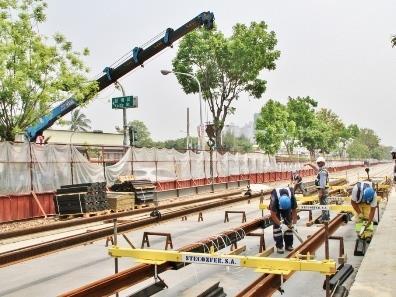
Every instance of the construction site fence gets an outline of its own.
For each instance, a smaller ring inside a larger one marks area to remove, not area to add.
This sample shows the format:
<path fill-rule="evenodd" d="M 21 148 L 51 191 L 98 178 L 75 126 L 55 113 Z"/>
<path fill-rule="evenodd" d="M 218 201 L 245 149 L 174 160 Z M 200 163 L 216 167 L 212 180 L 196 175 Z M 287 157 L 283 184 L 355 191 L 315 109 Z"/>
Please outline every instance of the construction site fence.
<path fill-rule="evenodd" d="M 196 152 L 192 151 L 180 152 L 173 149 L 139 148 L 132 147 L 126 148 L 121 158 L 115 164 L 109 165 L 105 160 L 91 162 L 81 151 L 78 147 L 71 145 L 39 145 L 27 143 L 0 142 L 0 196 L 30 194 L 31 192 L 40 193 L 53 192 L 62 185 L 96 182 L 106 182 L 108 186 L 112 185 L 119 176 L 132 175 L 137 179 L 147 179 L 157 184 L 157 190 L 164 190 L 195 185 L 204 185 L 211 182 L 210 165 L 210 152 L 206 151 Z M 213 151 L 213 176 L 216 182 L 249 179 L 253 182 L 264 182 L 290 178 L 291 171 L 300 170 L 302 175 L 313 175 L 313 170 L 306 167 L 303 162 L 277 162 L 275 156 L 271 156 L 261 153 L 222 153 Z M 363 165 L 363 161 L 353 160 L 335 160 L 327 162 L 326 166 L 331 170 L 336 168 L 344 169 Z"/>

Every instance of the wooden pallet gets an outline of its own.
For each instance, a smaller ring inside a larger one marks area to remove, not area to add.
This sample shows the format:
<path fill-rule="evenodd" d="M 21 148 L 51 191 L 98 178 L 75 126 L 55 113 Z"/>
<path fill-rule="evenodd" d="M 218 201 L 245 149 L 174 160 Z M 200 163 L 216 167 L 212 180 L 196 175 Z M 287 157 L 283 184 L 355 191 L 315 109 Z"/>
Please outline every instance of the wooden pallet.
<path fill-rule="evenodd" d="M 151 204 L 136 204 L 135 207 L 135 209 L 139 209 L 146 208 L 152 206 Z"/>
<path fill-rule="evenodd" d="M 67 220 L 77 218 L 87 218 L 97 216 L 110 214 L 112 212 L 109 210 L 103 210 L 101 211 L 92 212 L 84 213 L 66 214 L 64 214 L 58 215 L 58 219 L 61 220 Z"/>
<path fill-rule="evenodd" d="M 134 209 L 132 208 L 127 208 L 123 209 L 111 209 L 110 212 L 113 213 L 118 213 L 131 211 Z"/>

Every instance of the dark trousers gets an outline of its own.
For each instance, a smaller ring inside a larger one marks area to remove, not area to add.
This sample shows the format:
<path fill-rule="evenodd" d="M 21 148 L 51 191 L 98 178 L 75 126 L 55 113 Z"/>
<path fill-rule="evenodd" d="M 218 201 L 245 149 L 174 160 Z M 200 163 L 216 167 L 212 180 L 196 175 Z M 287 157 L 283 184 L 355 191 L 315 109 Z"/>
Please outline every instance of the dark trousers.
<path fill-rule="evenodd" d="M 307 191 L 305 188 L 303 183 L 301 182 L 294 185 L 294 193 L 297 193 L 297 190 L 299 190 L 301 194 L 305 195 Z"/>
<path fill-rule="evenodd" d="M 322 197 L 319 197 L 319 201 L 320 205 L 328 205 L 328 190 L 326 189 Z M 330 212 L 327 210 L 322 210 L 322 215 L 321 219 L 324 221 L 329 221 L 330 219 Z"/>
<path fill-rule="evenodd" d="M 289 247 L 293 246 L 293 234 L 292 230 L 288 229 L 282 233 L 280 226 L 274 223 L 273 224 L 273 235 L 276 245 L 277 248 L 283 248 L 284 246 Z M 279 217 L 278 217 L 279 219 L 281 218 Z"/>

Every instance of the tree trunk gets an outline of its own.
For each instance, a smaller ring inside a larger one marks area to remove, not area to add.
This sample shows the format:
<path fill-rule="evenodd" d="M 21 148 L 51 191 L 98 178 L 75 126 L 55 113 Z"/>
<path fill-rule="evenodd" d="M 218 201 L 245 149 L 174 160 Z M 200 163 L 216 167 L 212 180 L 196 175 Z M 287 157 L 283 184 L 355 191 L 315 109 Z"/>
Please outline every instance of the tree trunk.
<path fill-rule="evenodd" d="M 221 138 L 222 129 L 220 127 L 216 127 L 215 125 L 215 139 L 216 147 L 219 151 L 223 147 L 221 141 L 222 136 Z"/>
<path fill-rule="evenodd" d="M 313 162 L 315 159 L 315 150 L 309 150 L 310 154 L 310 157 Z"/>
<path fill-rule="evenodd" d="M 2 133 L 4 135 L 0 135 L 7 141 L 11 141 L 11 142 L 15 141 L 16 134 L 10 129 L 5 128 L 7 129 Z"/>

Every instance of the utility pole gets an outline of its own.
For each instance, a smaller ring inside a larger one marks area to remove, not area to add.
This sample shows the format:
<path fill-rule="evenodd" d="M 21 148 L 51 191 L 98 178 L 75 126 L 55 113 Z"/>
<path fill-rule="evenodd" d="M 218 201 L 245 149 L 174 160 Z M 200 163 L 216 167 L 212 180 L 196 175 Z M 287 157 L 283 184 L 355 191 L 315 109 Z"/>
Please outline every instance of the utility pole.
<path fill-rule="evenodd" d="M 189 142 L 190 144 L 190 134 L 189 130 L 190 126 L 189 115 L 189 109 L 187 106 L 187 130 L 186 145 L 186 147 L 187 151 L 190 147 Z"/>
<path fill-rule="evenodd" d="M 127 124 L 127 120 L 126 107 L 122 108 L 123 114 L 123 146 L 127 146 L 128 145 L 128 141 Z M 126 96 L 125 91 L 122 85 L 117 81 L 114 84 L 116 89 L 121 90 L 123 98 L 124 97 Z"/>

